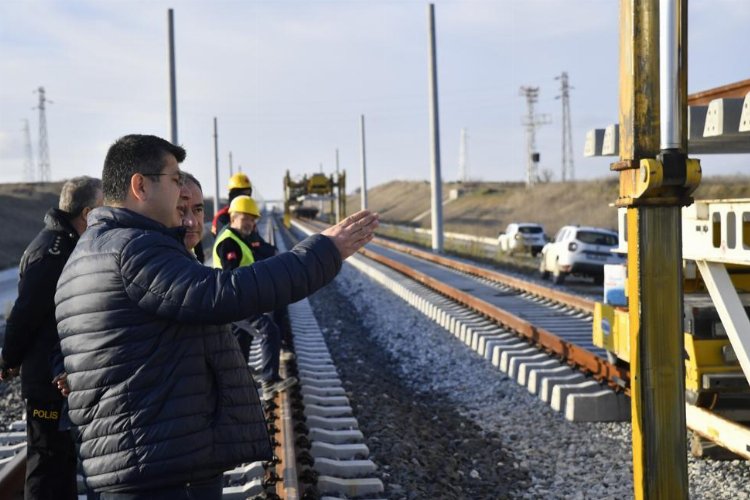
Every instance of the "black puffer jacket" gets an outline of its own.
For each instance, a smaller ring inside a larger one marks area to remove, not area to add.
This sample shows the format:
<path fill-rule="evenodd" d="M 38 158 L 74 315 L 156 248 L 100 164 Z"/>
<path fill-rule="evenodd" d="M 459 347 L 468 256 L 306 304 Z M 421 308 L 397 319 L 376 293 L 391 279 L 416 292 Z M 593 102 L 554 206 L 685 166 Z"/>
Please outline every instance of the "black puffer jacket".
<path fill-rule="evenodd" d="M 20 261 L 18 295 L 7 321 L 5 339 L 2 354 L 4 364 L 9 367 L 21 366 L 22 396 L 37 402 L 53 402 L 62 400 L 62 395 L 52 383 L 53 376 L 50 358 L 58 339 L 55 312 L 54 296 L 59 276 L 78 239 L 78 234 L 68 221 L 65 212 L 52 208 L 45 215 L 45 227 L 26 248 Z"/>
<path fill-rule="evenodd" d="M 299 300 L 331 281 L 341 267 L 340 255 L 330 239 L 320 235 L 306 239 L 290 252 L 231 272 L 202 267 L 183 247 L 181 234 L 129 210 L 105 207 L 89 214 L 89 225 L 61 275 L 56 296 L 58 327 L 71 393 L 69 397 L 70 418 L 81 434 L 80 454 L 89 485 L 98 491 L 125 491 L 173 485 L 205 478 L 239 463 L 271 458 L 271 449 L 258 396 L 241 353 L 227 324 Z"/>

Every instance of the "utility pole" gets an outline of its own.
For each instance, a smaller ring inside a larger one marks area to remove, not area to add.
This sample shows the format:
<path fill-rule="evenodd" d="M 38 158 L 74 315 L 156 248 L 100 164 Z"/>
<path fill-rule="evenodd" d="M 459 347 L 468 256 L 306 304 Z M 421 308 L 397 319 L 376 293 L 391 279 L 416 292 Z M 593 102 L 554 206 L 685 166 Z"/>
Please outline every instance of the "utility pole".
<path fill-rule="evenodd" d="M 431 157 L 431 221 L 432 251 L 439 253 L 443 253 L 443 235 L 442 198 L 441 164 L 440 157 L 439 124 L 437 69 L 436 41 L 434 4 L 428 4 L 429 41 L 429 58 L 428 67 L 429 83 L 428 87 L 430 110 L 429 115 L 430 119 Z"/>
<path fill-rule="evenodd" d="M 466 127 L 461 129 L 460 143 L 459 162 L 459 166 L 458 181 L 464 183 L 468 181 L 468 136 Z"/>
<path fill-rule="evenodd" d="M 217 119 L 215 116 L 213 120 L 214 130 L 214 147 L 215 173 L 214 210 L 214 214 L 218 213 L 220 203 L 219 198 L 220 193 L 219 182 L 219 164 L 218 141 L 218 130 Z"/>
<path fill-rule="evenodd" d="M 24 119 L 24 127 L 25 151 L 24 174 L 24 180 L 27 182 L 34 182 L 34 164 L 32 147 L 29 123 L 28 119 Z"/>
<path fill-rule="evenodd" d="M 230 177 L 234 175 L 233 170 L 233 160 L 232 153 L 230 150 L 229 155 L 229 169 Z"/>
<path fill-rule="evenodd" d="M 337 223 L 341 221 L 341 193 L 342 191 L 341 186 L 342 178 L 340 173 L 339 156 L 339 149 L 336 147 L 335 152 L 336 183 L 337 190 L 331 194 L 335 197 L 335 222 Z"/>
<path fill-rule="evenodd" d="M 562 100 L 562 119 L 563 123 L 562 134 L 562 159 L 561 176 L 562 182 L 569 180 L 574 180 L 574 160 L 572 150 L 572 132 L 569 97 L 569 91 L 574 88 L 569 85 L 568 75 L 566 71 L 554 79 L 561 81 L 561 94 L 555 98 Z"/>
<path fill-rule="evenodd" d="M 365 116 L 361 114 L 360 121 L 361 149 L 361 171 L 362 175 L 361 186 L 361 209 L 363 210 L 367 209 L 367 193 L 366 170 L 366 159 L 365 136 Z"/>
<path fill-rule="evenodd" d="M 169 63 L 169 78 L 170 86 L 169 90 L 170 96 L 170 124 L 171 140 L 172 144 L 178 144 L 177 119 L 176 88 L 175 46 L 174 39 L 174 20 L 173 9 L 169 8 L 168 13 Z"/>
<path fill-rule="evenodd" d="M 540 155 L 536 150 L 535 134 L 538 126 L 550 123 L 548 115 L 535 115 L 534 104 L 538 101 L 539 87 L 521 86 L 519 94 L 525 96 L 527 103 L 527 113 L 526 117 L 522 118 L 522 124 L 526 127 L 527 139 L 527 187 L 534 185 L 539 180 L 538 165 L 540 159 Z"/>
<path fill-rule="evenodd" d="M 39 103 L 37 108 L 39 111 L 39 161 L 38 166 L 40 182 L 48 182 L 50 179 L 51 171 L 47 133 L 46 116 L 46 102 L 53 103 L 46 99 L 44 86 L 37 89 L 39 96 Z"/>

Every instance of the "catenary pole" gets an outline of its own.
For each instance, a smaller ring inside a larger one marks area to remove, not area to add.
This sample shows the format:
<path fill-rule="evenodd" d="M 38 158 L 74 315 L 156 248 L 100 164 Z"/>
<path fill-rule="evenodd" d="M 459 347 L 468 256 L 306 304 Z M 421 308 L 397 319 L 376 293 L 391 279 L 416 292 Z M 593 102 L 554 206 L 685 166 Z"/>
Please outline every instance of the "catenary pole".
<path fill-rule="evenodd" d="M 170 111 L 170 125 L 171 143 L 178 144 L 177 114 L 176 93 L 176 77 L 175 54 L 174 31 L 174 21 L 173 8 L 168 9 L 168 26 L 169 48 L 169 69 L 170 73 L 169 77 Z"/>
<path fill-rule="evenodd" d="M 218 212 L 220 203 L 219 198 L 219 163 L 218 140 L 218 132 L 217 119 L 215 116 L 213 120 L 214 132 L 214 167 L 215 186 L 214 195 L 214 214 Z"/>
<path fill-rule="evenodd" d="M 366 158 L 365 135 L 365 116 L 361 114 L 360 121 L 361 151 L 361 174 L 362 178 L 361 183 L 361 209 L 363 210 L 367 209 L 367 193 L 366 170 Z"/>
<path fill-rule="evenodd" d="M 442 193 L 439 130 L 438 92 L 437 83 L 437 64 L 435 26 L 434 4 L 429 4 L 428 9 L 429 31 L 429 86 L 431 154 L 431 219 L 432 249 L 436 252 L 443 252 Z"/>

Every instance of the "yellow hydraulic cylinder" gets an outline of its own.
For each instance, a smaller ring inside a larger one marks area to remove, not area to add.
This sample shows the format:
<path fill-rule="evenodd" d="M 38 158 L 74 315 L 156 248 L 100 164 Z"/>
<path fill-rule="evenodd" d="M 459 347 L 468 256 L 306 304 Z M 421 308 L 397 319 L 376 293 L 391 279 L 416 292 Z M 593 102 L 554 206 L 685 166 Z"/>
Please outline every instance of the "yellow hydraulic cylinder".
<path fill-rule="evenodd" d="M 628 255 L 628 281 L 630 328 L 630 357 L 634 492 L 636 499 L 688 499 L 686 423 L 685 415 L 681 271 L 681 240 L 681 206 L 661 207 L 645 206 L 627 209 L 629 251 Z"/>
<path fill-rule="evenodd" d="M 628 282 L 634 495 L 636 499 L 688 499 L 688 494 L 683 352 L 681 252 L 681 206 L 690 202 L 689 196 L 701 178 L 698 162 L 685 162 L 680 150 L 671 149 L 668 164 L 656 159 L 660 152 L 660 91 L 659 0 L 620 0 L 620 161 L 611 167 L 620 173 L 620 191 L 617 205 L 627 207 L 628 257 Z M 680 77 L 676 86 L 684 107 L 687 101 L 686 0 L 673 0 L 682 17 Z"/>

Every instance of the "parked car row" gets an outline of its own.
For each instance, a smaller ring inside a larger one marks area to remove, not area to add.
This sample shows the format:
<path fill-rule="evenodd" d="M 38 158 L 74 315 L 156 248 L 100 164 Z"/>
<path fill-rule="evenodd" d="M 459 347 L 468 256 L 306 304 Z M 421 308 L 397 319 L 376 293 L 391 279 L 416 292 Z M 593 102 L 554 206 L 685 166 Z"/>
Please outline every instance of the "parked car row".
<path fill-rule="evenodd" d="M 625 260 L 625 256 L 614 252 L 618 247 L 618 236 L 617 232 L 601 228 L 570 225 L 562 227 L 550 242 L 545 234 L 543 226 L 535 223 L 510 223 L 504 232 L 499 235 L 498 244 L 501 251 L 510 254 L 527 252 L 534 256 L 541 254 L 539 271 L 542 277 L 546 279 L 551 276 L 555 284 L 561 284 L 568 275 L 573 275 L 593 277 L 595 284 L 602 284 L 604 264 L 622 264 Z"/>

